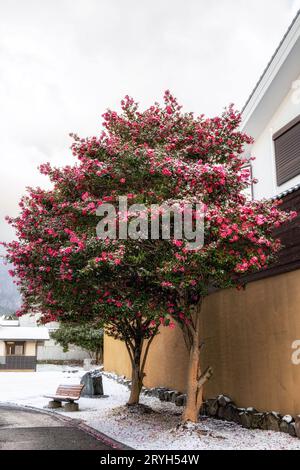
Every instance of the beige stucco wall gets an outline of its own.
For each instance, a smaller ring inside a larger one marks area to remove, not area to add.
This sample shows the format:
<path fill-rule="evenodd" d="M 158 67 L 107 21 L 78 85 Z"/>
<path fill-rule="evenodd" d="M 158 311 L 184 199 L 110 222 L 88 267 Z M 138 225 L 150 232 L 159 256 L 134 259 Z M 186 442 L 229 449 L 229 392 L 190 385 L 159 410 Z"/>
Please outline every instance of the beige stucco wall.
<path fill-rule="evenodd" d="M 36 354 L 36 341 L 26 341 L 25 348 L 25 356 L 35 356 Z"/>
<path fill-rule="evenodd" d="M 292 343 L 296 340 L 300 340 L 300 270 L 248 284 L 246 291 L 230 290 L 219 292 L 207 298 L 204 306 L 202 328 L 205 347 L 202 352 L 203 366 L 211 365 L 214 370 L 214 376 L 205 389 L 206 397 L 212 397 L 222 393 L 230 395 L 239 406 L 253 406 L 260 410 L 274 410 L 283 413 L 300 414 L 300 365 L 292 365 Z M 163 386 L 185 391 L 187 356 L 180 331 L 164 328 L 153 343 L 146 370 L 147 375 L 145 381 L 146 386 Z M 121 343 L 105 336 L 104 369 L 129 376 L 130 366 L 126 350 Z"/>
<path fill-rule="evenodd" d="M 0 341 L 0 357 L 3 356 L 7 355 L 6 354 L 5 342 L 4 341 Z"/>

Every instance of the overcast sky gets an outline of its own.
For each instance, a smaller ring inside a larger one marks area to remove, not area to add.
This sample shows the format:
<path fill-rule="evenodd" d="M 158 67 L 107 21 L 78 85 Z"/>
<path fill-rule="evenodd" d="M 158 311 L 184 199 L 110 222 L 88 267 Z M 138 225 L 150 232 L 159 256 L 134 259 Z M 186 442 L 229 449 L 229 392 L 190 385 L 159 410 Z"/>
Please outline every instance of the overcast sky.
<path fill-rule="evenodd" d="M 144 106 L 161 99 L 164 89 L 170 89 L 178 98 L 186 110 L 215 115 L 233 101 L 239 109 L 243 105 L 300 6 L 300 0 L 0 0 L 0 125 L 1 133 L 0 156 L 1 160 L 0 189 L 0 239 L 10 239 L 13 233 L 3 220 L 6 214 L 13 215 L 17 214 L 17 203 L 26 186 L 45 185 L 46 178 L 38 174 L 37 167 L 40 163 L 49 161 L 61 165 L 71 162 L 69 132 L 76 132 L 83 136 L 98 134 L 101 124 L 101 115 L 107 107 L 116 108 L 123 95 L 130 94 Z"/>

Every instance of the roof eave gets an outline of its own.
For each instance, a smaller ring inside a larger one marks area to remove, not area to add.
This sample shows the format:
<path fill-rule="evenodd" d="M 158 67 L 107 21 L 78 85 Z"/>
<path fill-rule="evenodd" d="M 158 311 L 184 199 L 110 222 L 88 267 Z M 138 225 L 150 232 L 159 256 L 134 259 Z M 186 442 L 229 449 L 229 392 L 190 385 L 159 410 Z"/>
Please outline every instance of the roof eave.
<path fill-rule="evenodd" d="M 247 101 L 242 111 L 242 129 L 255 138 L 257 137 L 267 124 L 284 98 L 290 90 L 293 82 L 299 77 L 300 71 L 299 56 L 300 58 L 300 9 L 296 16 L 264 72 Z"/>

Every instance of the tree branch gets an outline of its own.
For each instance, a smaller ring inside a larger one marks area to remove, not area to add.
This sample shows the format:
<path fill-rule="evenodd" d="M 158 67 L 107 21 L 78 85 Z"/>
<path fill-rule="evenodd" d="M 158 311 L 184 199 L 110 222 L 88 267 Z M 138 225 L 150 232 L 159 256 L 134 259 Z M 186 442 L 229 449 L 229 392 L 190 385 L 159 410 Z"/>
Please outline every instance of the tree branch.
<path fill-rule="evenodd" d="M 128 343 L 127 342 L 126 340 L 125 343 L 130 359 L 132 365 L 134 364 L 134 360 L 132 350 L 131 352 L 130 347 Z"/>
<path fill-rule="evenodd" d="M 148 341 L 148 342 L 145 349 L 141 366 L 141 373 L 143 377 L 145 376 L 144 371 L 149 350 L 150 347 L 152 342 L 155 337 L 155 333 Z"/>
<path fill-rule="evenodd" d="M 202 388 L 207 381 L 213 376 L 213 371 L 212 367 L 209 366 L 200 376 L 198 379 L 198 389 Z"/>

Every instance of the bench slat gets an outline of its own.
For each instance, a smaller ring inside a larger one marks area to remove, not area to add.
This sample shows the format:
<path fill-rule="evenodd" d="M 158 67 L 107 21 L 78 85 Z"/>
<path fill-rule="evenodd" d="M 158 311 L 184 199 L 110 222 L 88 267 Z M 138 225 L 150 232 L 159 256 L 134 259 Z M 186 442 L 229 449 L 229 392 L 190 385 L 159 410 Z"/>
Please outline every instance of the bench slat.
<path fill-rule="evenodd" d="M 56 391 L 56 395 L 46 396 L 45 397 L 63 401 L 72 401 L 77 400 L 80 398 L 81 392 L 84 387 L 84 385 L 83 384 L 79 384 L 71 385 L 67 384 L 69 385 L 59 385 Z"/>
<path fill-rule="evenodd" d="M 85 386 L 82 384 L 60 384 L 59 387 L 74 388 L 82 388 Z"/>
<path fill-rule="evenodd" d="M 76 401 L 80 398 L 76 397 L 64 396 L 59 396 L 55 395 L 55 396 L 46 395 L 43 397 L 48 398 L 50 398 L 55 401 Z"/>

